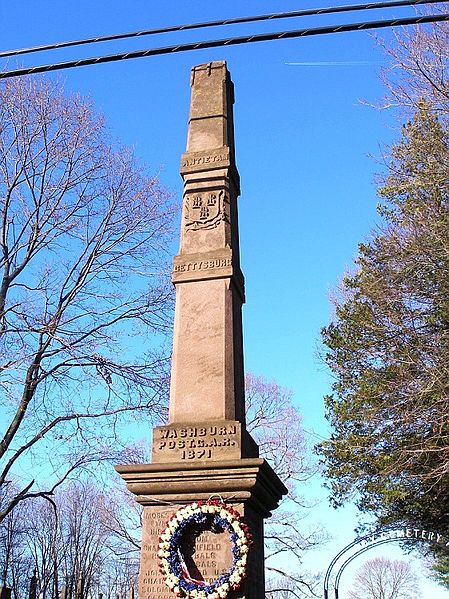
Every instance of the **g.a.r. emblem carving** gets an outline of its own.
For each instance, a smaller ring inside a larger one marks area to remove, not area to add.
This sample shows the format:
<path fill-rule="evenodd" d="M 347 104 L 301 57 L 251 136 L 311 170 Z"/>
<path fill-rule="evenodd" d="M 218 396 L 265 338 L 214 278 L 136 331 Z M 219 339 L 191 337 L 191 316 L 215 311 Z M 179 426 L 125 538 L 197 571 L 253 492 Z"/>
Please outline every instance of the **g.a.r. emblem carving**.
<path fill-rule="evenodd" d="M 193 230 L 215 228 L 221 221 L 226 219 L 225 212 L 224 199 L 225 195 L 223 191 L 210 191 L 206 192 L 197 192 L 186 196 L 185 201 L 185 224 L 186 228 Z"/>

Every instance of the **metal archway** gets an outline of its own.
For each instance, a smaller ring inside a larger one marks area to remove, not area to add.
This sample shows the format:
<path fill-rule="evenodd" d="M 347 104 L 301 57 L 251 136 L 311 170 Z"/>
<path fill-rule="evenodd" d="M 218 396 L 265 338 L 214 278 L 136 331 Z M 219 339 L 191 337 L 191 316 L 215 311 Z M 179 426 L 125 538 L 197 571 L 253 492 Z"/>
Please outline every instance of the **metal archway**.
<path fill-rule="evenodd" d="M 373 537 L 373 534 L 370 534 L 363 537 L 357 538 L 349 544 L 342 549 L 331 561 L 325 574 L 324 583 L 324 599 L 328 599 L 328 593 L 329 581 L 332 570 L 334 566 L 343 555 L 353 547 L 360 543 Z"/>
<path fill-rule="evenodd" d="M 332 571 L 337 563 L 345 554 L 358 545 L 368 541 L 368 544 L 361 547 L 349 556 L 340 566 L 337 572 L 334 583 L 334 599 L 339 599 L 339 583 L 344 570 L 352 561 L 362 554 L 374 547 L 392 542 L 405 541 L 423 541 L 438 545 L 449 550 L 449 540 L 439 533 L 419 528 L 406 528 L 401 529 L 381 531 L 357 538 L 342 549 L 331 561 L 325 575 L 324 582 L 324 599 L 329 599 L 329 582 Z"/>

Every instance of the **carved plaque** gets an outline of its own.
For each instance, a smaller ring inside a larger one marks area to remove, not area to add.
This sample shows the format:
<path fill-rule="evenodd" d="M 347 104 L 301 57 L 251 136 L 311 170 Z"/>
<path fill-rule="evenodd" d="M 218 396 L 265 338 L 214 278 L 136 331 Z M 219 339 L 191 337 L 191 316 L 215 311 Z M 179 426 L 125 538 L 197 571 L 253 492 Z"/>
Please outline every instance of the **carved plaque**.
<path fill-rule="evenodd" d="M 141 560 L 141 567 L 139 579 L 139 599 L 175 599 L 175 596 L 165 584 L 164 578 L 159 569 L 159 559 L 157 555 L 160 535 L 164 532 L 168 521 L 176 510 L 175 505 L 166 508 L 154 507 L 144 507 L 143 522 Z M 232 545 L 228 531 L 215 532 L 210 530 L 200 530 L 197 534 L 183 539 L 182 553 L 190 575 L 198 580 L 203 580 L 209 583 L 215 580 L 223 573 L 229 570 L 233 562 Z M 236 597 L 242 595 L 235 593 Z"/>
<path fill-rule="evenodd" d="M 141 559 L 139 582 L 139 599 L 174 599 L 174 595 L 166 585 L 164 579 L 159 570 L 159 561 L 157 555 L 160 536 L 165 529 L 167 522 L 173 513 L 173 507 L 165 508 L 154 508 L 150 507 L 144 509 L 143 521 Z"/>
<path fill-rule="evenodd" d="M 218 250 L 200 253 L 180 254 L 174 257 L 172 279 L 174 283 L 180 282 L 232 277 L 236 280 L 238 279 L 238 284 L 243 288 L 244 284 L 243 279 L 240 269 L 234 265 L 232 253 L 229 248 L 222 248 Z"/>
<path fill-rule="evenodd" d="M 207 229 L 214 228 L 219 225 L 221 221 L 226 220 L 225 211 L 225 194 L 223 190 L 214 190 L 210 191 L 200 191 L 189 194 L 185 196 L 185 210 L 184 215 L 186 228 L 190 230 Z"/>
<path fill-rule="evenodd" d="M 232 258 L 217 258 L 209 260 L 187 261 L 183 263 L 174 264 L 173 273 L 197 273 L 200 271 L 215 271 L 219 269 L 226 269 L 226 273 L 231 274 L 232 262 Z"/>
<path fill-rule="evenodd" d="M 233 562 L 232 549 L 229 532 L 215 532 L 208 530 L 204 530 L 194 537 L 183 539 L 182 548 L 182 553 L 190 576 L 196 580 L 203 581 L 209 583 L 213 582 L 222 574 L 227 572 L 231 567 Z"/>
<path fill-rule="evenodd" d="M 189 152 L 183 155 L 181 161 L 181 174 L 185 174 L 204 171 L 213 170 L 219 168 L 226 168 L 230 166 L 230 155 L 228 147 L 223 147 L 204 152 Z"/>
<path fill-rule="evenodd" d="M 141 566 L 139 578 L 139 599 L 175 599 L 175 595 L 169 590 L 159 569 L 159 559 L 157 555 L 160 535 L 164 532 L 168 521 L 179 506 L 149 506 L 144 508 L 142 537 Z M 190 575 L 198 580 L 203 580 L 209 583 L 219 577 L 221 573 L 228 571 L 232 564 L 232 545 L 228 531 L 216 532 L 209 530 L 200 531 L 195 535 L 185 539 L 181 549 Z M 244 516 L 244 520 L 250 527 L 253 537 L 254 544 L 251 548 L 248 559 L 248 577 L 252 583 L 232 593 L 232 598 L 259 599 L 264 596 L 263 547 L 263 535 L 262 522 L 259 517 L 245 509 L 241 503 L 234 506 Z"/>
<path fill-rule="evenodd" d="M 218 421 L 220 422 L 202 423 L 201 425 L 179 424 L 157 427 L 153 431 L 153 448 L 152 459 L 153 463 L 170 462 L 187 462 L 232 459 L 241 458 L 242 440 L 242 432 L 241 423 L 234 421 Z"/>

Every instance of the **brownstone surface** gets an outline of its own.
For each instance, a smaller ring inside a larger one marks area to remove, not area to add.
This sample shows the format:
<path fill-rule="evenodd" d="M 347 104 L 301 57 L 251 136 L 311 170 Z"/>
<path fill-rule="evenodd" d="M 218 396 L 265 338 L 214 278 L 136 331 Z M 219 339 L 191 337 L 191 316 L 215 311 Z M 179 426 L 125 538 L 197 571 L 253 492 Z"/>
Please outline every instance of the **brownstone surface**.
<path fill-rule="evenodd" d="M 153 439 L 152 462 L 157 463 L 211 461 L 237 459 L 243 457 L 258 457 L 258 446 L 238 421 L 226 420 L 175 424 L 153 428 Z"/>
<path fill-rule="evenodd" d="M 139 583 L 139 598 L 152 599 L 174 599 L 175 595 L 168 589 L 159 570 L 157 555 L 159 537 L 165 530 L 167 521 L 176 510 L 177 506 L 169 507 L 148 507 L 144 508 L 142 541 L 141 564 Z M 193 539 L 189 547 L 185 547 L 183 553 L 187 566 L 191 575 L 209 582 L 213 581 L 222 573 L 228 571 L 232 563 L 232 545 L 227 532 L 217 533 L 210 531 L 205 531 Z M 250 528 L 253 536 L 253 543 L 248 558 L 248 577 L 242 588 L 228 596 L 232 599 L 262 599 L 264 595 L 264 573 L 263 530 L 262 519 L 249 508 L 242 504 L 234 505 Z"/>
<path fill-rule="evenodd" d="M 130 490 L 144 507 L 143 532 L 139 594 L 140 599 L 168 599 L 161 574 L 158 569 L 157 546 L 159 537 L 171 515 L 181 506 L 197 500 L 206 500 L 212 497 L 233 505 L 243 517 L 251 531 L 254 541 L 248 556 L 248 579 L 242 589 L 229 595 L 229 599 L 264 599 L 264 568 L 263 521 L 277 505 L 280 498 L 287 490 L 266 462 L 260 458 L 245 459 L 186 463 L 129 465 L 117 467 Z M 198 560 L 203 576 L 211 578 L 217 570 L 226 568 L 228 563 L 229 547 L 224 538 L 214 542 L 212 534 L 211 540 L 205 547 L 201 539 L 195 543 L 194 559 Z M 218 546 L 211 556 L 212 549 L 206 547 L 214 543 Z"/>
<path fill-rule="evenodd" d="M 215 62 L 192 69 L 192 91 L 187 144 L 187 150 L 181 161 L 181 171 L 184 181 L 184 193 L 179 254 L 174 259 L 172 280 L 176 287 L 176 302 L 169 419 L 170 423 L 181 423 L 193 421 L 236 420 L 245 423 L 242 326 L 241 308 L 244 301 L 244 280 L 240 269 L 237 206 L 239 182 L 234 156 L 232 104 L 234 100 L 232 83 L 224 62 Z"/>
<path fill-rule="evenodd" d="M 174 599 L 174 595 L 166 585 L 162 576 L 159 570 L 159 562 L 157 554 L 160 534 L 165 530 L 166 524 L 173 512 L 173 508 L 147 507 L 144 511 L 142 529 L 142 536 L 141 557 L 139 579 L 139 599 Z"/>
<path fill-rule="evenodd" d="M 192 92 L 186 153 L 182 156 L 181 166 L 184 188 L 179 254 L 174 258 L 172 280 L 176 288 L 176 301 L 169 413 L 169 424 L 153 430 L 152 464 L 117 466 L 129 489 L 144 508 L 139 595 L 139 599 L 174 599 L 175 595 L 166 586 L 160 573 L 157 554 L 159 538 L 168 520 L 178 507 L 199 500 L 218 498 L 232 504 L 240 513 L 252 532 L 254 542 L 248 555 L 247 580 L 240 590 L 228 594 L 230 599 L 261 599 L 265 598 L 263 519 L 269 516 L 287 490 L 264 459 L 258 458 L 258 448 L 245 427 L 242 307 L 245 296 L 243 275 L 240 268 L 237 205 L 239 178 L 235 163 L 232 105 L 234 101 L 233 86 L 225 62 L 214 62 L 192 68 L 191 78 Z M 232 564 L 231 544 L 228 533 L 203 532 L 198 536 L 192 535 L 182 552 L 190 572 L 201 580 L 213 581 Z"/>
<path fill-rule="evenodd" d="M 198 500 L 207 500 L 212 497 L 232 502 L 244 502 L 262 517 L 268 517 L 271 511 L 277 507 L 280 497 L 288 491 L 265 460 L 261 458 L 245 458 L 236 460 L 205 461 L 186 463 L 182 462 L 117 466 L 116 468 L 126 482 L 129 490 L 135 495 L 138 502 L 144 506 L 166 504 L 185 504 Z"/>

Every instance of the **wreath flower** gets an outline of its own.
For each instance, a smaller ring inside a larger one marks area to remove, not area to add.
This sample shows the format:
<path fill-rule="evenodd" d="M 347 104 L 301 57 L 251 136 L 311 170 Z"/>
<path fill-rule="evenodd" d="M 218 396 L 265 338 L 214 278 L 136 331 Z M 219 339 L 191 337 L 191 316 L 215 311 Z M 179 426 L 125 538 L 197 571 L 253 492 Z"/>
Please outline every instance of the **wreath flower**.
<path fill-rule="evenodd" d="M 179 509 L 168 522 L 165 530 L 160 537 L 158 555 L 160 559 L 160 569 L 165 579 L 165 583 L 178 597 L 193 599 L 222 599 L 227 597 L 230 591 L 238 589 L 246 575 L 248 550 L 252 542 L 252 536 L 247 525 L 242 522 L 240 514 L 235 510 L 221 501 L 213 500 L 195 502 Z M 189 573 L 183 557 L 181 549 L 182 541 L 201 529 L 228 531 L 232 545 L 233 562 L 229 570 L 223 573 L 214 581 L 210 583 L 194 579 Z"/>

